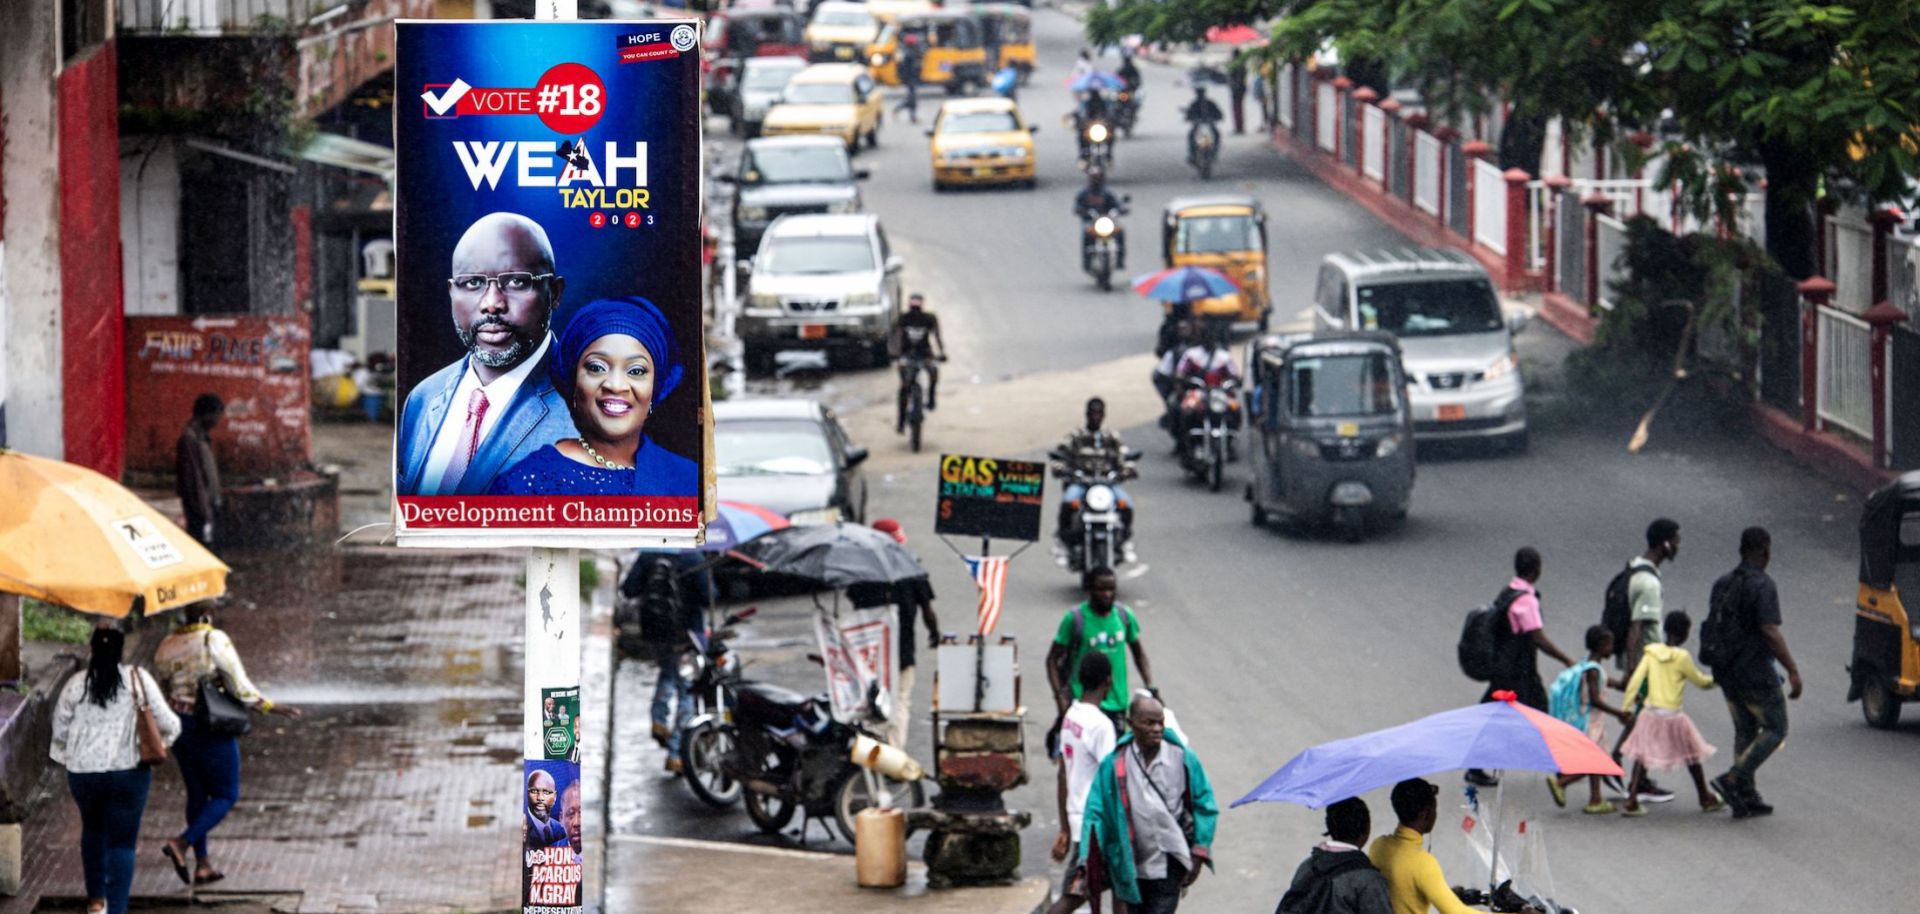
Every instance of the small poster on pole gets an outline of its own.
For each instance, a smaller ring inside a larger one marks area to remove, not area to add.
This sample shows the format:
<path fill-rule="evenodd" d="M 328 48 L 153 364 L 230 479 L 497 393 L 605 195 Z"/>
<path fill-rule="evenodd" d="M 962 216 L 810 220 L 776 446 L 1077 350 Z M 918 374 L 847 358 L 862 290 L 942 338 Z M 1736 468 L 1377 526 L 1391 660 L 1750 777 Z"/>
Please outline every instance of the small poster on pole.
<path fill-rule="evenodd" d="M 823 608 L 816 611 L 815 630 L 826 672 L 834 717 L 843 722 L 860 719 L 868 709 L 868 694 L 876 683 L 882 701 L 890 702 L 898 675 L 899 659 L 896 648 L 897 613 L 891 605 L 864 609 Z"/>
<path fill-rule="evenodd" d="M 940 535 L 961 535 L 1030 542 L 1040 539 L 1044 508 L 1045 464 L 950 454 L 941 456 L 935 530 Z"/>

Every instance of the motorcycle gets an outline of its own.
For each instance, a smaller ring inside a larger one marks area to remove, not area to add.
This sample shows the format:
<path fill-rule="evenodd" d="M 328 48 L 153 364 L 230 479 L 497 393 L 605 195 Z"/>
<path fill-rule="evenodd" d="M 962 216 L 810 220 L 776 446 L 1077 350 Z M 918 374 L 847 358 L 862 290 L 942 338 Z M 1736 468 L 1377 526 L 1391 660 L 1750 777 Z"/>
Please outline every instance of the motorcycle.
<path fill-rule="evenodd" d="M 1082 153 L 1078 164 L 1082 171 L 1089 171 L 1096 168 L 1110 175 L 1113 162 L 1113 129 L 1105 120 L 1094 120 L 1085 125 L 1081 133 Z"/>
<path fill-rule="evenodd" d="M 1228 379 L 1217 385 L 1210 385 L 1202 377 L 1192 377 L 1185 380 L 1185 389 L 1180 396 L 1180 420 L 1186 436 L 1180 454 L 1182 467 L 1191 475 L 1206 482 L 1211 491 L 1218 492 L 1222 488 L 1224 464 L 1236 458 L 1234 436 L 1240 424 L 1237 380 Z"/>
<path fill-rule="evenodd" d="M 1124 137 L 1131 138 L 1136 124 L 1141 104 L 1141 89 L 1122 89 L 1118 94 L 1115 112 L 1114 126 Z"/>
<path fill-rule="evenodd" d="M 1101 473 L 1091 473 L 1080 468 L 1066 465 L 1069 455 L 1057 447 L 1049 454 L 1058 464 L 1054 474 L 1071 485 L 1084 486 L 1084 493 L 1078 501 L 1060 540 L 1057 560 L 1073 572 L 1080 573 L 1098 567 L 1115 568 L 1132 559 L 1129 537 L 1116 486 L 1125 474 L 1118 468 Z M 1123 459 L 1128 468 L 1142 456 L 1139 451 L 1129 449 L 1123 452 Z"/>
<path fill-rule="evenodd" d="M 1083 266 L 1084 271 L 1093 278 L 1098 289 L 1104 292 L 1112 290 L 1112 276 L 1119 265 L 1119 241 L 1124 231 L 1117 218 L 1127 212 L 1124 207 L 1116 207 L 1083 221 L 1083 231 L 1088 235 Z"/>
<path fill-rule="evenodd" d="M 1529 907 L 1544 914 L 1579 914 L 1573 907 L 1561 904 L 1553 899 L 1537 895 L 1523 896 L 1513 889 L 1511 879 L 1502 883 L 1491 892 L 1475 888 L 1452 887 L 1455 894 L 1464 905 L 1485 907 L 1496 914 L 1518 914 Z"/>
<path fill-rule="evenodd" d="M 875 684 L 869 689 L 868 712 L 862 720 L 847 724 L 834 718 L 827 695 L 809 697 L 772 684 L 743 680 L 723 684 L 730 712 L 698 721 L 697 726 L 714 729 L 713 749 L 725 751 L 718 759 L 720 772 L 741 786 L 744 807 L 750 820 L 764 833 L 777 834 L 801 811 L 809 819 L 829 819 L 848 842 L 854 841 L 854 817 L 863 809 L 878 806 L 922 806 L 926 800 L 920 781 L 904 782 L 873 774 L 851 761 L 854 742 L 860 735 L 884 744 L 872 727 L 885 722 L 889 695 Z"/>
<path fill-rule="evenodd" d="M 1193 164 L 1203 181 L 1211 179 L 1213 168 L 1218 156 L 1217 141 L 1217 130 L 1211 128 L 1207 125 L 1199 125 L 1195 131 L 1193 146 Z"/>
<path fill-rule="evenodd" d="M 728 644 L 737 634 L 736 626 L 757 613 L 757 608 L 751 607 L 727 616 L 718 627 L 704 633 L 681 655 L 679 669 L 693 699 L 694 712 L 682 737 L 682 773 L 695 797 L 708 805 L 721 809 L 739 801 L 742 788 L 723 768 L 722 761 L 731 751 L 730 735 L 718 725 L 729 718 L 733 692 L 742 680 L 742 661 Z"/>

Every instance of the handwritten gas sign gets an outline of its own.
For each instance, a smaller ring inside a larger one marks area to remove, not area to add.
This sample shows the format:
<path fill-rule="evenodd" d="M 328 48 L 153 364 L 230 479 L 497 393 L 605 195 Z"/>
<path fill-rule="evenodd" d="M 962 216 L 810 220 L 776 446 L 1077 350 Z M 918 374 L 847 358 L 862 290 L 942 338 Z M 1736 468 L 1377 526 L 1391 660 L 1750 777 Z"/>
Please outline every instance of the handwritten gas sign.
<path fill-rule="evenodd" d="M 936 533 L 1026 541 L 1039 540 L 1044 509 L 1045 464 L 976 456 L 943 455 L 940 464 Z"/>

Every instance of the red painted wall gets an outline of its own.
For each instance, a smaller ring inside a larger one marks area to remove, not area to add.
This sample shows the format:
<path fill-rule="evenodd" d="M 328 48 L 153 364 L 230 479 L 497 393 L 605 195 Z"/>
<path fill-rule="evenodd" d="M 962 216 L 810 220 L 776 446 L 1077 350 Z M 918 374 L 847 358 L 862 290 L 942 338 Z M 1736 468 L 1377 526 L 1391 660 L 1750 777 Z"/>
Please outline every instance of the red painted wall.
<path fill-rule="evenodd" d="M 119 479 L 124 459 L 123 318 L 119 215 L 119 186 L 116 48 L 110 41 L 83 58 L 68 64 L 57 80 L 59 169 L 63 416 L 65 459 Z"/>
<path fill-rule="evenodd" d="M 198 394 L 211 391 L 226 402 L 226 414 L 213 433 L 213 445 L 225 484 L 272 477 L 284 480 L 310 464 L 309 387 L 310 330 L 307 316 L 300 313 L 274 316 L 235 314 L 192 317 L 135 316 L 127 319 L 125 388 L 138 392 L 125 413 L 129 445 L 126 461 L 130 473 L 173 473 L 175 445 Z"/>

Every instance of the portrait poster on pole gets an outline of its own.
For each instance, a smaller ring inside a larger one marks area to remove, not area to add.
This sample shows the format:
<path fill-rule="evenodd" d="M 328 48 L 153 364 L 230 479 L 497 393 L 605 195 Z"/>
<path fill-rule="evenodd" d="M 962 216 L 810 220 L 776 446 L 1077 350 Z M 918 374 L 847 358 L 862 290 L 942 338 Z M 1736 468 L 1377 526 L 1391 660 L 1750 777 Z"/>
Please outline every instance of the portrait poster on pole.
<path fill-rule="evenodd" d="M 695 22 L 502 22 L 403 21 L 397 25 L 396 94 L 397 419 L 394 467 L 395 523 L 402 545 L 683 546 L 696 542 L 710 501 L 712 459 L 706 401 L 700 282 L 699 33 Z"/>

